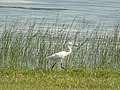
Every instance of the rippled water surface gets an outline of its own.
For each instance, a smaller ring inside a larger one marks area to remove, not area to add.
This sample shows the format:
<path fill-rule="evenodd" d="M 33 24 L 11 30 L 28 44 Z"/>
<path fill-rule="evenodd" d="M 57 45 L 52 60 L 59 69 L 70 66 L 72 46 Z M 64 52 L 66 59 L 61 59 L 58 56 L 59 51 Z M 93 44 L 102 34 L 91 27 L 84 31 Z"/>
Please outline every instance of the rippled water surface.
<path fill-rule="evenodd" d="M 120 1 L 118 0 L 4 0 L 6 1 L 0 0 L 0 19 L 2 20 L 6 18 L 6 16 L 9 16 L 10 19 L 14 19 L 16 17 L 21 16 L 26 18 L 26 19 L 31 17 L 34 18 L 43 18 L 45 16 L 50 20 L 51 20 L 56 17 L 59 12 L 59 20 L 61 20 L 61 22 L 67 20 L 72 20 L 77 16 L 81 18 L 82 18 L 86 17 L 88 21 L 89 20 L 93 20 L 93 21 L 105 23 L 106 25 L 110 27 L 111 26 L 114 24 L 115 20 L 119 20 L 120 16 Z"/>

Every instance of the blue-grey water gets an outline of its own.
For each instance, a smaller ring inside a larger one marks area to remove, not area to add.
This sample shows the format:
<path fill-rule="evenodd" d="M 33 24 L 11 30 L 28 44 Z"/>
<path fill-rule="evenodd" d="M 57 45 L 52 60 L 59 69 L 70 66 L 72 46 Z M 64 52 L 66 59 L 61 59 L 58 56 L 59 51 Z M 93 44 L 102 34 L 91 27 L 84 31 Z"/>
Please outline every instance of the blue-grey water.
<path fill-rule="evenodd" d="M 22 20 L 26 20 L 29 18 L 40 18 L 47 17 L 47 18 L 51 23 L 51 20 L 55 19 L 55 18 L 59 13 L 59 18 L 60 22 L 64 22 L 66 20 L 73 20 L 76 16 L 80 18 L 84 18 L 85 17 L 89 22 L 89 20 L 91 21 L 92 20 L 99 23 L 105 23 L 106 26 L 109 27 L 113 26 L 115 21 L 120 19 L 120 1 L 118 0 L 19 0 L 4 0 L 6 1 L 0 0 L 0 21 L 4 21 L 6 18 L 6 16 L 9 16 L 8 19 L 14 20 L 15 18 L 21 16 L 25 18 L 25 19 Z"/>
<path fill-rule="evenodd" d="M 108 29 L 108 30 L 112 28 L 114 25 L 115 21 L 120 19 L 120 1 L 118 0 L 0 0 L 0 28 L 4 27 L 6 24 L 13 22 L 17 21 L 20 23 L 17 25 L 23 29 L 28 27 L 25 25 L 22 25 L 22 23 L 25 24 L 26 21 L 29 20 L 29 22 L 34 22 L 34 19 L 38 20 L 37 24 L 38 23 L 39 25 L 40 21 L 37 19 L 41 19 L 45 17 L 46 17 L 47 21 L 47 23 L 51 23 L 55 22 L 55 19 L 58 18 L 59 23 L 64 23 L 66 20 L 69 24 L 69 21 L 73 21 L 73 20 L 76 16 L 79 18 L 83 18 L 85 17 L 88 22 L 91 21 L 92 21 L 93 24 L 100 23 L 104 23 L 104 24 Z M 86 57 L 84 57 L 90 59 L 86 55 Z M 85 62 L 88 63 L 89 60 L 88 60 Z M 98 55 L 100 55 L 99 52 Z M 43 26 L 44 28 L 44 23 Z M 8 26 L 9 28 L 9 25 Z M 23 27 L 24 26 L 26 27 Z"/>

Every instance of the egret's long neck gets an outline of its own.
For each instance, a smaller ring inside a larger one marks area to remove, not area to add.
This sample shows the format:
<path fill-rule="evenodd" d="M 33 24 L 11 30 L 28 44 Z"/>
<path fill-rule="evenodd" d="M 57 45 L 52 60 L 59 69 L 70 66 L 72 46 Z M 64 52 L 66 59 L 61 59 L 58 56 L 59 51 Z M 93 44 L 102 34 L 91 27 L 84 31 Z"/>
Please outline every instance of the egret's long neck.
<path fill-rule="evenodd" d="M 68 53 L 70 54 L 72 51 L 72 46 L 70 46 L 68 45 L 69 50 Z"/>

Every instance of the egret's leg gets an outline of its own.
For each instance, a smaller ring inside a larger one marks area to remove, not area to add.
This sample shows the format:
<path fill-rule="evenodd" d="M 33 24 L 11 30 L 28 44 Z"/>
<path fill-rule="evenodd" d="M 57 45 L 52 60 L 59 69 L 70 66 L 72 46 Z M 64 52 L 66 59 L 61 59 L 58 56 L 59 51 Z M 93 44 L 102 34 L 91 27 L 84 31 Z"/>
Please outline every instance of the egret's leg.
<path fill-rule="evenodd" d="M 61 68 L 65 70 L 66 69 L 62 66 L 62 62 L 61 64 Z"/>
<path fill-rule="evenodd" d="M 52 70 L 53 68 L 54 67 L 56 63 L 54 63 L 51 68 Z"/>
<path fill-rule="evenodd" d="M 61 60 L 61 68 L 65 70 L 64 66 L 63 68 L 63 62 L 62 64 L 63 60 Z"/>

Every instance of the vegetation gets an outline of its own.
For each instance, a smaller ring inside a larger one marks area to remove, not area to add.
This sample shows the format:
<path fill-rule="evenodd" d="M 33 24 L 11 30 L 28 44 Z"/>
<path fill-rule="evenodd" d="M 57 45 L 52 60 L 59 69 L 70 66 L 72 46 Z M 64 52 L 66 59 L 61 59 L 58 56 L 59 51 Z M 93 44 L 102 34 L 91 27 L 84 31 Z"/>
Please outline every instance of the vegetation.
<path fill-rule="evenodd" d="M 55 89 L 62 90 L 87 90 L 85 89 L 94 90 L 119 90 L 120 88 L 120 71 L 118 70 L 96 70 L 80 69 L 82 68 L 76 69 L 71 69 L 67 71 L 63 71 L 45 70 L 38 70 L 40 69 L 33 70 L 24 68 L 20 69 L 16 68 L 4 68 L 0 69 L 0 89 L 3 90 L 3 89 L 6 90 L 57 90 Z"/>
<path fill-rule="evenodd" d="M 55 23 L 49 25 L 45 19 L 46 18 L 43 18 L 40 24 L 35 23 L 37 22 L 36 20 L 30 24 L 27 20 L 24 25 L 23 23 L 22 30 L 19 30 L 21 25 L 18 20 L 14 21 L 12 25 L 8 25 L 7 21 L 2 25 L 1 30 L 2 31 L 0 37 L 0 67 L 22 67 L 37 68 L 42 69 L 49 68 L 48 62 L 45 59 L 45 57 L 59 51 L 63 50 L 67 50 L 66 47 L 66 42 L 71 41 L 78 45 L 78 48 L 73 48 L 73 53 L 65 60 L 64 65 L 67 68 L 79 67 L 90 68 L 120 68 L 120 54 L 119 41 L 120 41 L 119 37 L 120 25 L 119 21 L 114 25 L 113 30 L 114 31 L 102 31 L 105 29 L 103 25 L 91 26 L 91 23 L 84 19 L 82 21 L 76 18 L 69 24 L 64 23 L 63 25 L 59 24 L 57 19 L 56 18 Z M 87 32 L 86 29 L 90 29 Z M 49 62 L 53 64 L 53 61 Z M 101 32 L 103 33 L 101 35 L 100 31 Z"/>
<path fill-rule="evenodd" d="M 52 24 L 48 24 L 44 17 L 38 25 L 36 20 L 31 23 L 27 20 L 24 24 L 21 24 L 19 20 L 12 22 L 12 25 L 8 24 L 7 18 L 1 27 L 0 42 L 0 89 L 12 90 L 31 89 L 33 90 L 38 89 L 44 90 L 45 89 L 70 89 L 74 90 L 88 89 L 94 90 L 92 89 L 111 89 L 115 90 L 120 88 L 120 77 L 119 79 L 120 73 L 120 47 L 119 45 L 120 39 L 119 37 L 120 25 L 119 21 L 115 23 L 112 31 L 107 31 L 105 25 L 91 25 L 92 21 L 88 21 L 84 19 L 83 20 L 76 18 L 70 24 L 66 23 L 61 24 L 57 18 Z M 64 66 L 68 70 L 60 70 L 59 62 L 54 70 L 50 70 L 51 65 L 55 62 L 51 60 L 50 62 L 46 61 L 45 57 L 62 50 L 67 50 L 66 45 L 68 41 L 72 41 L 74 43 L 78 45 L 78 47 L 73 49 L 73 53 L 68 57 L 64 61 Z"/>

